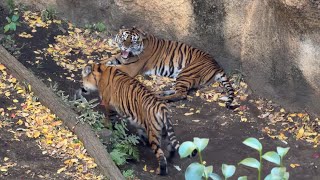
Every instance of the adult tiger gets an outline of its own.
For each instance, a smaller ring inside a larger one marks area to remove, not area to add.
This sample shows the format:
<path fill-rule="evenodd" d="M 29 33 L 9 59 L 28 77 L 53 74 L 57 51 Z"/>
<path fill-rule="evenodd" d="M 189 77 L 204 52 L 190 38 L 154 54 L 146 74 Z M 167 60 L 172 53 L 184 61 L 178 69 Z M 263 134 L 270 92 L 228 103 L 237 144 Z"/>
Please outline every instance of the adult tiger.
<path fill-rule="evenodd" d="M 236 106 L 231 105 L 234 98 L 234 91 L 224 71 L 214 59 L 214 58 L 205 52 L 187 45 L 181 42 L 159 39 L 134 27 L 129 29 L 120 29 L 115 38 L 115 42 L 119 47 L 122 52 L 104 62 L 108 65 L 115 65 L 122 71 L 127 73 L 132 77 L 133 77 L 139 74 L 154 75 L 176 78 L 176 84 L 173 91 L 167 91 L 159 92 L 167 96 L 160 97 L 164 100 L 169 100 L 173 101 L 186 98 L 187 94 L 190 89 L 197 88 L 203 85 L 218 81 L 223 85 L 227 92 L 226 107 L 232 109 Z"/>
<path fill-rule="evenodd" d="M 130 121 L 141 128 L 145 131 L 152 149 L 157 157 L 159 164 L 157 171 L 158 174 L 163 175 L 167 175 L 167 161 L 163 151 L 161 148 L 161 142 L 162 130 L 166 130 L 166 134 L 169 139 L 170 156 L 173 156 L 175 152 L 179 147 L 179 143 L 176 138 L 171 121 L 168 116 L 168 109 L 166 104 L 156 98 L 152 92 L 151 92 L 137 80 L 129 76 L 125 73 L 112 66 L 107 66 L 100 64 L 93 64 L 85 67 L 82 72 L 83 88 L 81 89 L 82 93 L 88 94 L 92 91 L 98 90 L 101 99 L 105 107 L 107 118 L 111 110 L 115 110 L 121 115 L 129 118 Z"/>

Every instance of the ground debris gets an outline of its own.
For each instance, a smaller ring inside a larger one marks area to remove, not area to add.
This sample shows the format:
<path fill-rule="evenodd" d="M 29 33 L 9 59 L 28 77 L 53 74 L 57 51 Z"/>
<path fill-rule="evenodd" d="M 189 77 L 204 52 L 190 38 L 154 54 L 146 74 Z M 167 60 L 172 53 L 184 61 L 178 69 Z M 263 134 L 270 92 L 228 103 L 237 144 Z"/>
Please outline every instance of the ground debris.
<path fill-rule="evenodd" d="M 70 131 L 63 125 L 61 120 L 51 113 L 49 109 L 42 105 L 33 94 L 29 85 L 22 85 L 13 77 L 6 72 L 6 68 L 0 63 L 1 70 L 0 73 L 0 94 L 6 94 L 5 98 L 8 100 L 14 99 L 11 101 L 6 101 L 8 106 L 9 105 L 16 108 L 5 109 L 1 107 L 0 110 L 0 129 L 14 123 L 22 127 L 20 127 L 15 130 L 9 129 L 7 130 L 13 134 L 15 140 L 20 141 L 19 138 L 24 133 L 27 137 L 36 139 L 37 143 L 44 153 L 42 154 L 48 154 L 55 157 L 64 159 L 65 166 L 57 170 L 57 173 L 66 172 L 70 172 L 70 176 L 79 179 L 102 179 L 102 175 L 96 175 L 95 172 L 90 170 L 95 168 L 97 166 L 93 159 L 87 155 L 86 150 L 80 140 Z M 3 164 L 0 164 L 0 171 L 4 172 L 17 164 L 12 162 L 6 157 Z M 12 119 L 16 119 L 16 122 L 12 122 Z"/>

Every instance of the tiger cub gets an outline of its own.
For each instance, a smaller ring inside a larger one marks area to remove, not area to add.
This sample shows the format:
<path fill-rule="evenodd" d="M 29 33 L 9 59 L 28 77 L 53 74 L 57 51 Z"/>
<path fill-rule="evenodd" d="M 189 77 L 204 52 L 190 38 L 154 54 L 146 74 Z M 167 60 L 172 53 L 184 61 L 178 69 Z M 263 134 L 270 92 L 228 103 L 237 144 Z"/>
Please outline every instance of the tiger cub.
<path fill-rule="evenodd" d="M 85 67 L 82 72 L 83 87 L 81 91 L 85 94 L 88 94 L 92 91 L 98 90 L 100 97 L 105 108 L 107 117 L 112 109 L 118 112 L 121 116 L 128 117 L 130 121 L 144 130 L 145 130 L 150 145 L 155 154 L 159 164 L 156 172 L 160 175 L 167 175 L 167 161 L 163 151 L 160 146 L 161 144 L 162 130 L 165 130 L 170 142 L 169 146 L 170 150 L 170 155 L 173 156 L 175 151 L 179 148 L 179 143 L 176 138 L 171 121 L 168 116 L 169 111 L 165 103 L 160 101 L 143 85 L 137 80 L 129 76 L 125 73 L 112 66 L 106 66 L 102 64 L 93 64 Z"/>
<path fill-rule="evenodd" d="M 128 73 L 132 78 L 139 74 L 153 75 L 170 77 L 176 79 L 176 83 L 173 91 L 164 91 L 160 93 L 167 96 L 162 96 L 162 99 L 167 100 L 174 101 L 186 98 L 189 90 L 195 88 L 218 81 L 224 86 L 228 95 L 225 100 L 227 108 L 233 109 L 236 107 L 232 105 L 234 97 L 234 90 L 222 68 L 218 64 L 213 57 L 203 51 L 192 47 L 181 42 L 159 39 L 134 27 L 127 29 L 120 29 L 115 38 L 115 42 L 120 49 L 121 53 L 103 62 L 109 65 L 114 65 L 122 71 Z"/>

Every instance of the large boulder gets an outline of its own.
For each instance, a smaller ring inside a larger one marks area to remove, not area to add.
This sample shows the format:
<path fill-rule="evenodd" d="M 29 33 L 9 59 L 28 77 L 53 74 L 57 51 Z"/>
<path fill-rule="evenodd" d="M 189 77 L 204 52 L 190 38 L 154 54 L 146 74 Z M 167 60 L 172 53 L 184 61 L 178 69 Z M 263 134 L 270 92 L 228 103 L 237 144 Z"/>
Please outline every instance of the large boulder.
<path fill-rule="evenodd" d="M 218 61 L 228 72 L 237 71 L 243 74 L 255 94 L 272 99 L 283 105 L 295 110 L 308 109 L 320 115 L 320 110 L 317 106 L 320 102 L 320 2 L 316 0 L 244 0 L 240 1 L 226 0 L 204 0 L 200 1 L 190 0 L 81 0 L 16 0 L 16 1 L 42 9 L 46 7 L 55 7 L 60 16 L 80 25 L 90 24 L 98 22 L 105 22 L 109 27 L 108 31 L 114 32 L 122 25 L 130 26 L 134 25 L 163 38 L 182 41 L 199 48 L 215 56 Z"/>

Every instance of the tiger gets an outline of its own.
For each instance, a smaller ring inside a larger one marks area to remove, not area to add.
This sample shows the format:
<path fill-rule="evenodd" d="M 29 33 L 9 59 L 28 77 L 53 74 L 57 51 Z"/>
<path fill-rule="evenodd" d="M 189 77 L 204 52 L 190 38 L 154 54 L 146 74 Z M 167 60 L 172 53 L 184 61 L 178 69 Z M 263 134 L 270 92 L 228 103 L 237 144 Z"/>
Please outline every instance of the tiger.
<path fill-rule="evenodd" d="M 87 65 L 82 69 L 82 86 L 81 90 L 82 94 L 89 94 L 94 91 L 98 91 L 100 97 L 106 111 L 106 121 L 110 121 L 108 119 L 112 111 L 116 111 L 120 115 L 128 118 L 130 122 L 144 130 L 149 143 L 158 161 L 157 175 L 166 175 L 168 172 L 167 165 L 167 161 L 163 151 L 161 148 L 161 136 L 166 135 L 169 140 L 168 148 L 170 152 L 170 158 L 174 156 L 175 152 L 179 148 L 180 144 L 176 137 L 171 121 L 168 115 L 169 110 L 164 102 L 158 100 L 152 92 L 140 82 L 115 67 L 109 66 L 98 63 L 97 64 Z"/>
<path fill-rule="evenodd" d="M 160 98 L 166 101 L 175 101 L 187 98 L 189 90 L 198 88 L 204 85 L 210 84 L 216 81 L 220 82 L 224 87 L 227 93 L 227 97 L 224 97 L 227 108 L 232 109 L 237 108 L 232 103 L 234 99 L 234 90 L 227 77 L 224 71 L 210 54 L 181 42 L 161 39 L 156 38 L 153 34 L 148 34 L 140 29 L 134 27 L 130 28 L 121 28 L 114 38 L 114 42 L 120 49 L 120 53 L 102 62 L 109 66 L 115 66 L 122 71 L 128 73 L 132 78 L 139 74 L 163 76 L 174 78 L 175 82 L 174 90 L 160 91 L 154 93 L 162 96 Z"/>

